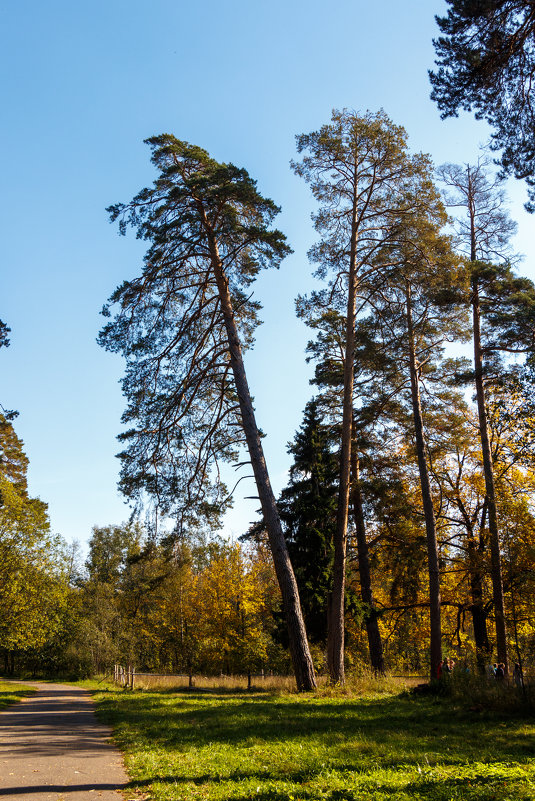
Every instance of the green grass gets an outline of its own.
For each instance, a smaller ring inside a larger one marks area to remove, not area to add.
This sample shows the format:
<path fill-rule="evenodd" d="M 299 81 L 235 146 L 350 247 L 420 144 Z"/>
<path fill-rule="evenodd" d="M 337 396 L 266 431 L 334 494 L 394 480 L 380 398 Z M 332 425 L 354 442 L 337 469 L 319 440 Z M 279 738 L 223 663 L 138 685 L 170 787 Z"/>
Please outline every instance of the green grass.
<path fill-rule="evenodd" d="M 114 726 L 117 745 L 124 751 L 132 788 L 149 800 L 179 799 L 217 801 L 299 801 L 375 801 L 526 801 L 535 799 L 535 721 L 531 718 L 488 711 L 475 711 L 444 698 L 376 694 L 357 698 L 325 693 L 312 696 L 197 692 L 192 693 L 103 691 L 96 694 L 101 717 Z"/>
<path fill-rule="evenodd" d="M 8 683 L 0 680 L 0 710 L 20 700 L 24 697 L 34 693 L 36 689 L 26 686 Z"/>

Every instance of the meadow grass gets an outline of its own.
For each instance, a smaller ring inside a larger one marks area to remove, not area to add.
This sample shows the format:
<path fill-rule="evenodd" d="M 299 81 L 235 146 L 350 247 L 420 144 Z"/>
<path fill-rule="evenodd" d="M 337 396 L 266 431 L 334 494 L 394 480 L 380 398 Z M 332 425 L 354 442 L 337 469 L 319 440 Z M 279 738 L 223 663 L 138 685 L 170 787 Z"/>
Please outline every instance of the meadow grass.
<path fill-rule="evenodd" d="M 35 689 L 27 686 L 19 685 L 6 682 L 0 680 L 0 710 L 20 700 L 25 696 L 33 694 Z"/>
<path fill-rule="evenodd" d="M 116 742 L 125 754 L 126 765 L 131 778 L 130 790 L 155 801 L 178 799 L 216 801 L 320 801 L 526 801 L 535 799 L 535 719 L 524 714 L 472 708 L 454 699 L 430 696 L 420 697 L 393 691 L 379 681 L 373 690 L 369 682 L 366 694 L 358 696 L 327 689 L 314 694 L 189 691 L 134 692 L 109 688 L 95 693 L 101 718 L 114 726 Z"/>
<path fill-rule="evenodd" d="M 346 686 L 342 692 L 353 695 L 357 694 L 361 695 L 367 692 L 395 692 L 422 681 L 422 677 L 411 679 L 396 677 L 386 677 L 377 681 L 372 672 L 365 669 L 357 675 L 348 677 Z M 135 688 L 145 690 L 190 690 L 188 675 L 161 675 L 145 673 L 135 673 Z M 244 675 L 233 675 L 209 676 L 195 675 L 193 688 L 197 690 L 206 690 L 226 692 L 237 692 L 248 690 L 248 678 Z M 256 692 L 291 693 L 295 690 L 295 680 L 294 676 L 253 676 L 251 689 Z M 320 691 L 329 692 L 327 676 L 318 676 L 317 680 Z M 88 686 L 91 686 L 91 680 L 88 680 Z"/>

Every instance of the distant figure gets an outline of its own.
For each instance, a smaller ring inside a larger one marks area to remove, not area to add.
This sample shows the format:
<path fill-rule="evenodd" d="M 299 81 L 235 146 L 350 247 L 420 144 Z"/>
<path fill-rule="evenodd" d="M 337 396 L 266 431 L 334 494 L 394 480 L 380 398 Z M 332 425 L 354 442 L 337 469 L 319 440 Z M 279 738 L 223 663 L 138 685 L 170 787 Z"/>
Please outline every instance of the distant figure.
<path fill-rule="evenodd" d="M 445 676 L 449 675 L 451 671 L 450 670 L 450 662 L 448 658 L 444 657 L 442 664 L 442 675 Z"/>
<path fill-rule="evenodd" d="M 486 672 L 487 678 L 491 679 L 495 679 L 495 675 L 496 665 L 490 664 L 488 664 L 486 668 Z"/>
<path fill-rule="evenodd" d="M 519 663 L 515 663 L 513 672 L 512 676 L 516 687 L 522 688 L 523 684 L 523 680 L 521 668 Z"/>
<path fill-rule="evenodd" d="M 495 677 L 497 681 L 503 681 L 505 677 L 505 667 L 504 663 L 498 663 L 496 667 L 495 673 Z"/>

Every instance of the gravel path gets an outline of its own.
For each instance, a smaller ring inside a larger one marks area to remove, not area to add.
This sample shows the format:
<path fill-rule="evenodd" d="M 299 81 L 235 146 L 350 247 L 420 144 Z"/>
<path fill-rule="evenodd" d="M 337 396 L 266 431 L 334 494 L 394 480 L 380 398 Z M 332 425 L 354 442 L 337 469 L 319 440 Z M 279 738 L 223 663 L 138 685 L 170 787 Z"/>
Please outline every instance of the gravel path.
<path fill-rule="evenodd" d="M 125 789 L 129 781 L 124 769 L 120 752 L 109 742 L 111 730 L 97 721 L 94 712 L 94 703 L 87 691 L 71 686 L 30 682 L 15 682 L 35 686 L 39 692 L 0 713 L 0 798 L 16 799 L 22 801 L 122 801 L 125 797 L 120 791 Z"/>

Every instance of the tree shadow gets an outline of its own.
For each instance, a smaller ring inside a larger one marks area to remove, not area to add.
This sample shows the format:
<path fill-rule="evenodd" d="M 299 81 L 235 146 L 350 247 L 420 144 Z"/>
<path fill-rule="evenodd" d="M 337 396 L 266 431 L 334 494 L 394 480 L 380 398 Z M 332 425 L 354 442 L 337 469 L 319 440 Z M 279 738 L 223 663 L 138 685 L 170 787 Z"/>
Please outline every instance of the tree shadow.
<path fill-rule="evenodd" d="M 242 696 L 221 696 L 224 706 L 213 705 L 214 695 L 208 704 L 204 695 L 178 695 L 165 724 L 162 728 L 162 714 L 169 710 L 169 701 L 163 707 L 155 698 L 137 697 L 135 703 L 122 704 L 119 698 L 118 708 L 104 707 L 104 718 L 114 725 L 120 740 L 122 728 L 143 724 L 138 736 L 143 741 L 181 749 L 202 748 L 210 744 L 224 744 L 235 747 L 252 743 L 281 741 L 290 744 L 295 740 L 320 738 L 326 746 L 336 746 L 337 756 L 350 763 L 351 770 L 360 752 L 354 744 L 355 739 L 369 742 L 383 765 L 422 761 L 429 754 L 440 753 L 442 763 L 490 758 L 498 754 L 503 761 L 522 759 L 532 754 L 535 745 L 533 736 L 515 732 L 513 717 L 497 713 L 485 713 L 476 717 L 467 710 L 456 708 L 444 700 L 397 697 L 375 700 L 341 701 L 325 703 L 316 698 L 285 701 L 277 697 L 266 697 L 244 700 Z M 500 733 L 496 742 L 496 728 L 507 725 L 507 732 Z M 519 724 L 526 718 L 516 717 Z"/>

